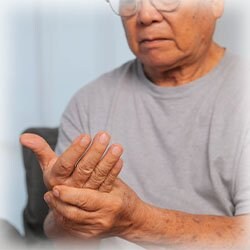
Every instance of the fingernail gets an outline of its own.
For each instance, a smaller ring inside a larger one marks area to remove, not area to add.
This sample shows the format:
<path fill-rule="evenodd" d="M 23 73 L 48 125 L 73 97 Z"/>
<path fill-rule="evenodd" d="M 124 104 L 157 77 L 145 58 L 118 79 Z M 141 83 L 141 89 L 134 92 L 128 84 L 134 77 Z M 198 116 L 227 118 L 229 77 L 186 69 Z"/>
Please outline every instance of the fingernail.
<path fill-rule="evenodd" d="M 45 199 L 46 203 L 50 203 L 51 200 L 50 199 L 49 194 L 45 194 L 44 197 L 44 201 Z"/>
<path fill-rule="evenodd" d="M 53 190 L 53 194 L 55 197 L 59 197 L 60 195 L 59 190 L 54 188 Z"/>
<path fill-rule="evenodd" d="M 104 145 L 106 145 L 107 144 L 109 140 L 109 136 L 105 133 L 101 134 L 99 138 L 99 142 Z"/>
<path fill-rule="evenodd" d="M 84 147 L 88 145 L 90 141 L 89 137 L 87 136 L 89 135 L 83 135 L 82 139 L 80 141 L 80 145 Z"/>
<path fill-rule="evenodd" d="M 116 156 L 120 156 L 122 153 L 122 149 L 120 147 L 116 146 L 112 148 L 112 154 Z"/>

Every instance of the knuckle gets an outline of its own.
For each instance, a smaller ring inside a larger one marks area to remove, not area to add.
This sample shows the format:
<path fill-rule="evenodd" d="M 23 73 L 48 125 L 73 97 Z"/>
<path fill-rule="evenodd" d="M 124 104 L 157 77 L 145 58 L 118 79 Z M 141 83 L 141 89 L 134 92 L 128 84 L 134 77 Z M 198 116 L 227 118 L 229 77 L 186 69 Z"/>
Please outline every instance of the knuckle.
<path fill-rule="evenodd" d="M 117 175 L 110 173 L 106 179 L 102 184 L 100 188 L 100 191 L 105 192 L 110 192 L 112 189 L 115 181 L 117 177 Z"/>
<path fill-rule="evenodd" d="M 78 164 L 79 166 L 84 167 L 88 169 L 93 169 L 95 167 L 99 160 L 95 157 L 94 156 L 90 157 L 84 157 Z"/>
<path fill-rule="evenodd" d="M 93 168 L 91 164 L 88 163 L 90 162 L 85 162 L 87 161 L 83 160 L 77 165 L 77 169 L 76 169 L 78 174 L 82 176 L 88 176 L 93 172 Z"/>
<path fill-rule="evenodd" d="M 61 169 L 67 171 L 72 168 L 73 165 L 68 158 L 64 157 L 61 157 L 59 163 L 60 161 Z"/>
<path fill-rule="evenodd" d="M 113 218 L 109 217 L 110 218 L 101 219 L 99 223 L 100 223 L 102 228 L 103 228 L 103 231 L 109 231 L 112 227 L 114 223 L 114 222 Z"/>
<path fill-rule="evenodd" d="M 116 158 L 112 157 L 109 156 L 108 158 L 108 156 L 104 158 L 102 162 L 102 166 L 103 164 L 106 168 L 111 169 L 115 164 L 117 160 Z"/>
<path fill-rule="evenodd" d="M 112 189 L 112 184 L 105 184 L 107 183 L 103 184 L 100 188 L 99 191 L 104 192 L 110 192 Z"/>
<path fill-rule="evenodd" d="M 113 183 L 115 180 L 118 174 L 119 173 L 113 171 L 109 173 L 108 179 L 108 183 Z"/>
<path fill-rule="evenodd" d="M 89 180 L 84 186 L 84 188 L 93 189 L 97 189 L 99 185 L 98 183 L 92 180 Z"/>
<path fill-rule="evenodd" d="M 81 176 L 87 176 L 92 175 L 90 174 L 94 171 L 90 168 L 88 168 L 84 166 L 80 166 L 82 167 L 77 168 L 77 174 Z"/>
<path fill-rule="evenodd" d="M 118 212 L 122 210 L 123 206 L 123 200 L 121 199 L 116 199 L 113 203 L 113 207 L 114 211 Z"/>
<path fill-rule="evenodd" d="M 86 183 L 84 187 L 87 188 L 92 189 L 96 189 L 100 186 L 100 182 L 99 181 L 94 178 L 96 177 L 91 177 L 91 179 Z"/>
<path fill-rule="evenodd" d="M 99 166 L 95 168 L 94 171 L 94 175 L 95 175 L 97 179 L 102 179 L 106 178 L 109 172 L 109 169 L 107 168 L 104 167 L 106 166 Z"/>

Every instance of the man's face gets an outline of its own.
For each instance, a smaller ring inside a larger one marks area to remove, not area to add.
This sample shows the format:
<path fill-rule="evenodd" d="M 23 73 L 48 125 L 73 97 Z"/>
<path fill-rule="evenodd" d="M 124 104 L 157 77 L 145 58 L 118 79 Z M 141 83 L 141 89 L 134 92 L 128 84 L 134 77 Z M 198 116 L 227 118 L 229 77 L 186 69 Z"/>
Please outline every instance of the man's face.
<path fill-rule="evenodd" d="M 181 0 L 177 9 L 173 12 L 165 12 L 159 11 L 153 6 L 149 0 L 142 0 L 139 4 L 139 11 L 133 17 L 123 17 L 122 20 L 129 45 L 132 51 L 136 56 L 145 65 L 155 67 L 172 68 L 195 62 L 199 57 L 203 56 L 207 52 L 212 40 L 216 19 L 219 18 L 223 10 L 223 5 L 222 0 Z"/>

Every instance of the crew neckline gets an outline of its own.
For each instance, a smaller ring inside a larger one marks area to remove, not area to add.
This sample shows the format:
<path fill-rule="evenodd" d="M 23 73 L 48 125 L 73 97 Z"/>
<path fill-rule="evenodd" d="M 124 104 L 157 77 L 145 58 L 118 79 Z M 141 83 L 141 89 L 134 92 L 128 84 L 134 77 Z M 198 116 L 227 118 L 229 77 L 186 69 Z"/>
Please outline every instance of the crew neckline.
<path fill-rule="evenodd" d="M 224 67 L 230 57 L 230 54 L 226 49 L 224 55 L 221 59 L 217 66 L 216 66 L 209 72 L 203 76 L 197 79 L 190 82 L 190 83 L 179 86 L 173 87 L 169 87 L 159 86 L 154 83 L 147 78 L 144 72 L 142 64 L 137 58 L 136 61 L 136 70 L 138 78 L 142 84 L 140 84 L 150 94 L 158 98 L 181 98 L 189 95 L 201 88 L 203 89 L 206 86 L 210 87 L 209 86 L 214 82 L 210 80 L 214 80 L 219 72 L 221 73 L 221 71 Z"/>

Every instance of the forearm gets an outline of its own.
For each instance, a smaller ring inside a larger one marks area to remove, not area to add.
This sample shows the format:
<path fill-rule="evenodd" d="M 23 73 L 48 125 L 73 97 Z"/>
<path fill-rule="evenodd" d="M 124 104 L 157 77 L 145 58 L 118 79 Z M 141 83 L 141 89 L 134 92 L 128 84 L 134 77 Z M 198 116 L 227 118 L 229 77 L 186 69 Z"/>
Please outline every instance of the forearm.
<path fill-rule="evenodd" d="M 125 232 L 122 237 L 126 239 L 143 245 L 152 244 L 169 247 L 170 245 L 172 249 L 214 249 L 218 250 L 223 249 L 249 249 L 249 217 L 245 216 L 239 217 L 209 216 L 205 215 L 194 215 L 181 212 L 156 208 L 147 204 L 141 211 L 141 223 L 138 224 Z"/>

